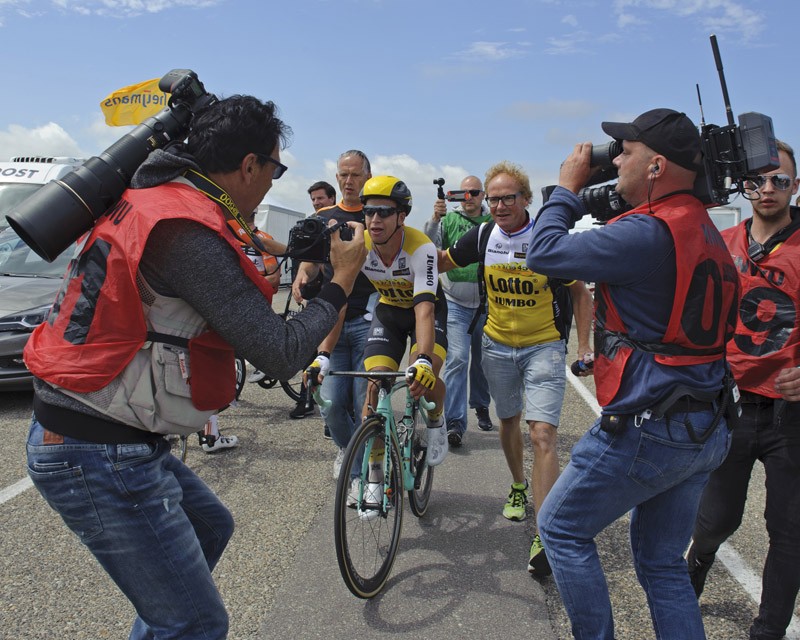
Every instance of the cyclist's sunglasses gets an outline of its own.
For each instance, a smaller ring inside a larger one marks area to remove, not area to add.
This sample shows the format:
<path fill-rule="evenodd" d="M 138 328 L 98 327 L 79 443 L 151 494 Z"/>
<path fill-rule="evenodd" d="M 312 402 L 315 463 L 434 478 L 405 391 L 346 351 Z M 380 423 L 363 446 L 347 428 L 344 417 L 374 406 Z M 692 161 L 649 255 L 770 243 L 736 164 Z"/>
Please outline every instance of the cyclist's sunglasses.
<path fill-rule="evenodd" d="M 765 185 L 767 181 L 771 181 L 772 185 L 778 190 L 783 191 L 790 189 L 794 181 L 789 175 L 783 174 L 776 174 L 772 175 L 760 175 L 747 178 L 745 182 L 745 186 L 747 189 L 754 190 L 760 189 Z"/>
<path fill-rule="evenodd" d="M 363 213 L 365 217 L 371 217 L 375 215 L 382 219 L 385 219 L 395 214 L 400 212 L 400 208 L 383 205 L 384 206 L 363 206 Z"/>

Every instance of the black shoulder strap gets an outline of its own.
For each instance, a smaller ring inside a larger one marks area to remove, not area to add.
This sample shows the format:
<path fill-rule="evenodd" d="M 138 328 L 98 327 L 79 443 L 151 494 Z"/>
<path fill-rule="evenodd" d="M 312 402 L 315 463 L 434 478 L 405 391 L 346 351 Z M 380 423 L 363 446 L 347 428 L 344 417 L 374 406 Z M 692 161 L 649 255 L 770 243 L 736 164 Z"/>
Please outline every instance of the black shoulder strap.
<path fill-rule="evenodd" d="M 468 334 L 471 334 L 481 314 L 485 311 L 487 295 L 484 278 L 484 269 L 486 252 L 490 236 L 494 227 L 495 221 L 491 220 L 480 226 L 478 233 L 478 250 L 480 255 L 477 272 L 477 280 L 479 292 L 479 303 L 474 316 L 468 329 Z"/>

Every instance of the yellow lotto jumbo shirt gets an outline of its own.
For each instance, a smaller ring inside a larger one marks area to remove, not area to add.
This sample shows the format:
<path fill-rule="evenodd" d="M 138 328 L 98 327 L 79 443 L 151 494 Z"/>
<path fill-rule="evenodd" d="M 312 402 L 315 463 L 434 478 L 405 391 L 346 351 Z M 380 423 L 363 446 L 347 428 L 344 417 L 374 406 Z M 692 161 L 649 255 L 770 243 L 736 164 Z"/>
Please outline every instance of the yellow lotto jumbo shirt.
<path fill-rule="evenodd" d="M 365 231 L 365 245 L 368 251 L 366 260 L 361 270 L 372 283 L 379 294 L 379 302 L 402 308 L 412 308 L 417 302 L 424 301 L 435 302 L 438 282 L 438 255 L 436 247 L 424 233 L 411 227 L 402 227 L 403 240 L 399 251 L 389 266 L 385 265 L 373 244 L 369 233 Z"/>
<path fill-rule="evenodd" d="M 488 307 L 488 313 L 484 333 L 496 342 L 513 347 L 526 347 L 559 340 L 561 336 L 554 320 L 554 294 L 548 277 L 534 272 L 527 267 L 526 255 L 534 221 L 530 220 L 522 229 L 507 235 L 498 225 L 493 225 L 486 247 L 484 275 Z M 477 228 L 466 243 L 460 241 L 448 250 L 451 260 L 460 267 L 481 260 L 478 245 L 480 232 Z"/>

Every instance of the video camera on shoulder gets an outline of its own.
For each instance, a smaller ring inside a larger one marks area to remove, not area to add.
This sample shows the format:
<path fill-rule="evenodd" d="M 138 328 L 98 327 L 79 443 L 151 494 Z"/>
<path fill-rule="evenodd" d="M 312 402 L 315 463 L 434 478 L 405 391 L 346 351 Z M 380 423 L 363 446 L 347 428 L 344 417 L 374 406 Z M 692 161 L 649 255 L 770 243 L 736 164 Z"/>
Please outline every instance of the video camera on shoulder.
<path fill-rule="evenodd" d="M 700 135 L 701 139 L 702 163 L 694 184 L 693 194 L 707 207 L 719 206 L 728 204 L 731 194 L 740 193 L 746 198 L 744 183 L 747 179 L 778 168 L 780 164 L 772 119 L 764 114 L 750 112 L 739 115 L 737 126 L 734 122 L 716 36 L 712 35 L 710 39 L 721 85 L 728 121 L 726 127 L 705 123 L 698 87 L 701 116 Z M 615 179 L 618 175 L 612 160 L 623 151 L 621 142 L 615 140 L 606 144 L 593 146 L 591 166 L 601 168 L 578 194 L 588 212 L 600 225 L 632 208 L 622 199 L 616 191 L 616 184 L 595 185 Z M 547 201 L 556 186 L 552 185 L 542 188 L 543 202 Z"/>
<path fill-rule="evenodd" d="M 299 221 L 290 229 L 287 247 L 284 256 L 290 257 L 294 260 L 317 263 L 330 263 L 331 234 L 337 230 L 342 240 L 349 241 L 353 239 L 353 231 L 344 221 L 329 227 L 323 218 L 313 216 Z"/>

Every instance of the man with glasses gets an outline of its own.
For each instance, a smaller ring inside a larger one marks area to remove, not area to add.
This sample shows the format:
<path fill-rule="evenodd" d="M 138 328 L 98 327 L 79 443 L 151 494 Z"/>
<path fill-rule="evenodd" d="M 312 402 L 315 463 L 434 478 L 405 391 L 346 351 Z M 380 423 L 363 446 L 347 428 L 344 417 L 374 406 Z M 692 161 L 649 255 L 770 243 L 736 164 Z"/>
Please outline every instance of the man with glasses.
<path fill-rule="evenodd" d="M 733 432 L 731 448 L 723 464 L 711 474 L 701 499 L 692 542 L 687 555 L 688 569 L 696 595 L 700 596 L 718 547 L 741 525 L 751 472 L 757 459 L 763 464 L 766 477 L 766 524 L 769 535 L 769 547 L 762 575 L 762 594 L 759 612 L 750 629 L 751 640 L 776 640 L 783 638 L 792 617 L 800 585 L 800 368 L 800 209 L 789 204 L 799 188 L 794 153 L 788 144 L 778 141 L 780 167 L 774 171 L 755 177 L 746 183 L 754 216 L 722 234 L 738 269 L 742 292 L 736 333 L 727 350 L 728 360 L 741 392 L 742 414 Z"/>
<path fill-rule="evenodd" d="M 579 143 L 561 165 L 559 183 L 540 211 L 528 250 L 527 266 L 540 272 L 596 282 L 594 377 L 601 416 L 573 447 L 569 461 L 538 512 L 539 531 L 576 639 L 615 637 L 609 590 L 599 557 L 597 536 L 616 520 L 630 514 L 630 542 L 635 571 L 646 596 L 656 636 L 667 640 L 705 638 L 699 607 L 690 587 L 683 553 L 687 547 L 703 487 L 711 471 L 723 461 L 731 439 L 722 411 L 734 391 L 725 364 L 725 343 L 732 334 L 738 298 L 737 272 L 723 241 L 700 200 L 692 195 L 701 149 L 699 131 L 686 115 L 670 109 L 653 109 L 629 123 L 604 122 L 601 129 L 622 144 L 622 152 L 612 160 L 618 171 L 617 193 L 634 209 L 581 234 L 568 232 L 587 211 L 577 194 L 593 174 L 591 142 Z"/>
<path fill-rule="evenodd" d="M 566 342 L 569 332 L 568 307 L 573 306 L 577 323 L 578 354 L 588 353 L 591 312 L 591 299 L 583 281 L 567 281 L 540 275 L 526 266 L 525 258 L 534 224 L 527 210 L 532 200 L 529 178 L 519 166 L 502 161 L 489 169 L 486 175 L 486 197 L 494 223 L 485 223 L 469 231 L 446 251 L 440 253 L 440 271 L 480 262 L 488 305 L 488 313 L 482 341 L 482 363 L 500 425 L 500 440 L 512 478 L 511 490 L 503 510 L 504 517 L 517 522 L 525 519 L 530 490 L 523 463 L 524 444 L 520 424 L 524 409 L 533 451 L 532 484 L 536 513 L 559 474 L 556 435 L 565 389 Z M 531 547 L 528 570 L 536 576 L 549 575 L 550 571 L 538 534 Z"/>
<path fill-rule="evenodd" d="M 29 473 L 35 486 L 94 556 L 138 612 L 129 638 L 202 638 L 218 640 L 228 637 L 228 613 L 211 575 L 233 532 L 234 522 L 228 509 L 197 475 L 172 454 L 164 434 L 192 434 L 200 429 L 212 413 L 234 399 L 234 351 L 275 378 L 288 379 L 313 356 L 313 347 L 333 328 L 365 256 L 362 227 L 353 223 L 354 241 L 344 242 L 334 235 L 330 252 L 336 276 L 298 316 L 286 322 L 271 309 L 272 287 L 242 251 L 226 220 L 233 218 L 249 231 L 243 216 L 254 210 L 285 169 L 278 158 L 291 130 L 277 117 L 275 104 L 238 94 L 210 105 L 195 117 L 186 143 L 153 152 L 135 173 L 119 204 L 126 215 L 101 218 L 85 239 L 48 318 L 32 333 L 25 350 L 26 362 L 36 378 L 33 416 L 27 446 Z"/>
<path fill-rule="evenodd" d="M 453 269 L 440 277 L 448 308 L 447 320 L 448 352 L 442 379 L 449 390 L 445 400 L 445 410 L 449 444 L 454 447 L 461 446 L 467 426 L 467 406 L 475 409 L 480 430 L 490 431 L 493 427 L 489 413 L 490 398 L 486 379 L 481 367 L 481 341 L 486 315 L 481 297 L 477 281 L 477 263 L 463 268 Z M 484 201 L 484 193 L 480 178 L 469 176 L 462 180 L 458 197 L 463 198 L 458 208 L 451 211 L 446 211 L 446 201 L 440 198 L 436 201 L 432 218 L 425 223 L 424 231 L 439 249 L 447 250 L 469 230 L 491 219 Z M 469 377 L 469 396 L 466 390 Z"/>
<path fill-rule="evenodd" d="M 373 287 L 364 273 L 359 273 L 345 309 L 342 309 L 342 325 L 340 330 L 327 336 L 318 346 L 318 359 L 322 359 L 334 370 L 363 370 L 363 355 L 375 300 Z M 338 478 L 345 450 L 358 424 L 357 417 L 366 395 L 366 379 L 341 376 L 328 376 L 323 380 L 322 395 L 331 401 L 331 406 L 320 410 L 338 451 L 333 466 L 333 479 Z M 341 154 L 337 163 L 336 177 L 342 197 L 339 203 L 331 207 L 320 209 L 316 214 L 325 221 L 351 221 L 364 223 L 360 193 L 364 185 L 371 176 L 371 168 L 367 156 L 360 150 L 350 150 Z M 314 279 L 319 271 L 319 265 L 302 262 L 292 286 L 292 293 L 297 303 L 302 300 L 302 288 Z M 324 281 L 329 281 L 335 273 L 330 264 L 323 267 Z"/>

